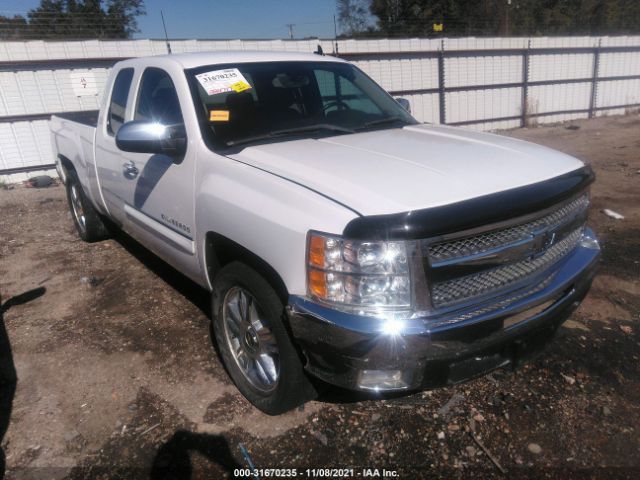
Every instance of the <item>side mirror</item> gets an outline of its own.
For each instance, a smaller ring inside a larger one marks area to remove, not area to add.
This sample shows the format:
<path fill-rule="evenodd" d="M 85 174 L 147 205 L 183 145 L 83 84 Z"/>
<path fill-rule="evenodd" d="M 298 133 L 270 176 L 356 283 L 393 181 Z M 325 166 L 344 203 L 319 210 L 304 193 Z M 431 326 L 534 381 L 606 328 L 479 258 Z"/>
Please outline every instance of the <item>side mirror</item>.
<path fill-rule="evenodd" d="M 411 113 L 411 108 L 409 100 L 405 98 L 395 98 L 396 102 L 408 112 Z"/>
<path fill-rule="evenodd" d="M 163 154 L 175 157 L 182 157 L 186 150 L 187 141 L 185 128 L 183 124 L 173 125 L 166 126 L 158 123 L 143 121 L 131 121 L 122 125 L 119 129 L 115 138 L 117 147 L 121 150 L 129 152 L 159 154 Z"/>

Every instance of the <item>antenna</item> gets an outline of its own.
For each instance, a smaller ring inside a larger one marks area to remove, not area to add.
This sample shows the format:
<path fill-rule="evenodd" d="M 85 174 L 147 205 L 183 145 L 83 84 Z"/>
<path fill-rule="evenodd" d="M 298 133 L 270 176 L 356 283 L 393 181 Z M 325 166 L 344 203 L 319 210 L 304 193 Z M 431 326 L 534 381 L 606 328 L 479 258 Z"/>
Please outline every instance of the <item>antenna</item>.
<path fill-rule="evenodd" d="M 288 28 L 289 38 L 292 39 L 294 38 L 293 27 L 296 25 L 294 24 L 286 24 L 286 25 Z"/>
<path fill-rule="evenodd" d="M 167 33 L 166 25 L 165 22 L 163 12 L 164 11 L 160 10 L 162 21 L 163 26 L 165 35 L 167 50 L 168 50 L 168 54 L 171 54 L 171 48 Z"/>

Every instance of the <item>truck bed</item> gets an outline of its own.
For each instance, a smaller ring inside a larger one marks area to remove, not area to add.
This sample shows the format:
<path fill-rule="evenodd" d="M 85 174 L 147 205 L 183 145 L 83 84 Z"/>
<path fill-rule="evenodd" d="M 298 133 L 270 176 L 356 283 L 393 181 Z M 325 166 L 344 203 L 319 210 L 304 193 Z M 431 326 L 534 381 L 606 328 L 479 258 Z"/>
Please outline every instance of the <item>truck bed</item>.
<path fill-rule="evenodd" d="M 52 115 L 50 124 L 52 148 L 56 156 L 56 161 L 63 159 L 74 163 L 74 167 L 77 175 L 86 192 L 91 196 L 92 190 L 90 179 L 95 177 L 95 159 L 94 144 L 97 127 L 98 111 L 79 111 Z"/>
<path fill-rule="evenodd" d="M 55 115 L 58 117 L 67 120 L 73 121 L 85 125 L 93 127 L 97 127 L 98 118 L 99 110 L 93 110 L 89 111 L 82 111 L 59 113 Z"/>

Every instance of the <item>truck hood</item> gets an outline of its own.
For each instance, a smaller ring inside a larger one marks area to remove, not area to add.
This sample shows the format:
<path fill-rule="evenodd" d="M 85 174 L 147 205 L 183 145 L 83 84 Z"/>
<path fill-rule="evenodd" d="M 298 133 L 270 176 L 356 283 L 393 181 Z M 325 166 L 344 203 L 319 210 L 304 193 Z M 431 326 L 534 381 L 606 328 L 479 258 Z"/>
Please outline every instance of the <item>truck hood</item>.
<path fill-rule="evenodd" d="M 451 127 L 424 125 L 416 125 L 397 129 L 382 130 L 312 139 L 295 140 L 247 147 L 229 157 L 308 187 L 349 207 L 362 215 L 373 215 L 403 212 L 445 205 L 544 181 L 585 166 L 581 161 L 551 149 L 512 138 Z"/>

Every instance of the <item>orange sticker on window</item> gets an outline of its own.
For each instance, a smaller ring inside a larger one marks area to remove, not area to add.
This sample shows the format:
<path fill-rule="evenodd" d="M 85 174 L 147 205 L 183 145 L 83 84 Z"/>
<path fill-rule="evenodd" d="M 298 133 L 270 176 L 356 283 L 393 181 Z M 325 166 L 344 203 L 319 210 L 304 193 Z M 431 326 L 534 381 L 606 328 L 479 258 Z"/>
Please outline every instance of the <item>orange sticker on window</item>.
<path fill-rule="evenodd" d="M 229 121 L 230 116 L 230 112 L 227 110 L 211 110 L 210 113 L 210 121 L 213 122 L 225 122 Z"/>

